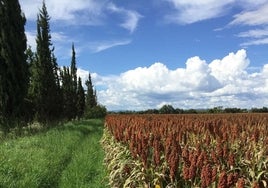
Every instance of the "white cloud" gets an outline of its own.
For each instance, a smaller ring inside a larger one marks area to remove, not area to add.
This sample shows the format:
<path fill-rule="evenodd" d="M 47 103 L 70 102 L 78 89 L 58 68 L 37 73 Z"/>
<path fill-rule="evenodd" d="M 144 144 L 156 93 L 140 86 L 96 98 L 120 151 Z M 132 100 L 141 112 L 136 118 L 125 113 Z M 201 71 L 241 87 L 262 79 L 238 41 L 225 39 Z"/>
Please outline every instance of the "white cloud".
<path fill-rule="evenodd" d="M 78 67 L 77 70 L 77 76 L 81 78 L 82 84 L 84 88 L 85 89 L 86 89 L 85 84 L 86 80 L 88 80 L 89 72 L 89 71 L 82 69 Z"/>
<path fill-rule="evenodd" d="M 55 48 L 55 52 L 57 57 L 60 58 L 65 58 L 63 59 L 70 58 L 71 56 L 71 46 L 72 42 L 75 42 L 75 40 L 71 40 L 65 33 L 61 32 L 51 32 L 51 36 L 53 45 Z M 27 45 L 30 46 L 33 51 L 36 51 L 36 31 L 27 31 L 25 32 L 27 39 Z M 76 54 L 79 54 L 79 49 L 76 49 Z"/>
<path fill-rule="evenodd" d="M 122 27 L 128 30 L 132 33 L 136 28 L 141 17 L 143 17 L 139 13 L 135 11 L 117 7 L 115 4 L 105 0 L 75 0 L 77 1 L 69 0 L 46 0 L 46 6 L 49 11 L 49 15 L 53 18 L 52 21 L 61 21 L 69 25 L 97 25 L 104 24 L 105 20 L 105 17 L 109 16 L 109 13 L 112 12 L 123 16 L 124 18 L 123 23 L 118 24 Z M 27 19 L 34 21 L 36 20 L 38 12 L 42 5 L 42 0 L 38 0 L 34 1 L 30 0 L 21 0 L 22 11 L 24 10 Z"/>
<path fill-rule="evenodd" d="M 248 40 L 240 44 L 240 46 L 245 47 L 253 45 L 263 45 L 268 44 L 268 19 L 266 15 L 268 11 L 268 5 L 267 1 L 263 1 L 259 0 L 261 1 L 256 1 L 256 6 L 253 6 L 253 8 L 245 10 L 238 14 L 234 15 L 234 20 L 229 23 L 228 26 L 241 25 L 251 26 L 254 27 L 254 28 L 244 32 L 240 32 L 237 36 L 239 37 L 246 38 Z M 254 5 L 254 3 L 251 4 Z"/>
<path fill-rule="evenodd" d="M 258 6 L 258 8 L 254 10 L 249 11 L 245 11 L 238 14 L 234 16 L 234 20 L 229 24 L 231 25 L 237 25 L 237 24 L 241 25 L 245 25 L 254 26 L 259 25 L 268 24 L 268 17 L 264 15 L 266 15 L 268 11 L 268 3 L 265 4 L 261 6 Z"/>
<path fill-rule="evenodd" d="M 107 8 L 109 10 L 112 12 L 120 14 L 122 14 L 126 17 L 125 18 L 124 22 L 120 24 L 120 26 L 128 30 L 132 33 L 134 32 L 137 26 L 139 21 L 142 17 L 138 12 L 131 10 L 129 10 L 122 8 L 117 7 L 115 4 L 111 3 L 110 3 Z"/>
<path fill-rule="evenodd" d="M 261 45 L 268 44 L 268 27 L 266 26 L 265 28 L 261 29 L 254 29 L 244 32 L 239 33 L 237 36 L 239 37 L 248 38 L 248 40 L 247 41 L 242 43 L 241 46 L 245 46 L 256 45 Z"/>
<path fill-rule="evenodd" d="M 116 24 L 125 29 L 133 33 L 137 27 L 139 21 L 142 16 L 136 11 L 117 6 L 117 5 L 106 0 L 79 0 L 75 1 L 67 0 L 46 0 L 45 2 L 50 16 L 52 18 L 50 21 L 52 25 L 56 23 L 56 32 L 51 32 L 52 37 L 52 41 L 55 47 L 55 52 L 58 59 L 64 59 L 69 58 L 69 54 L 71 43 L 79 44 L 76 49 L 78 53 L 85 50 L 90 50 L 96 53 L 113 47 L 127 45 L 133 41 L 129 39 L 118 39 L 113 36 L 103 41 L 90 42 L 85 41 L 81 41 L 79 34 L 70 33 L 69 29 L 66 30 L 66 25 L 73 27 L 73 25 L 80 27 L 83 25 L 108 25 L 107 21 L 111 14 L 115 14 L 120 16 L 120 21 L 115 20 L 112 24 Z M 42 0 L 20 0 L 22 9 L 25 13 L 27 20 L 36 22 L 38 12 L 42 5 Z M 28 39 L 28 44 L 35 50 L 36 46 L 35 39 L 36 35 L 35 26 L 29 30 L 25 31 Z"/>
<path fill-rule="evenodd" d="M 268 38 L 262 38 L 260 39 L 256 39 L 252 40 L 242 43 L 241 42 L 241 46 L 245 46 L 258 45 L 263 45 L 268 44 Z"/>
<path fill-rule="evenodd" d="M 56 20 L 65 21 L 69 23 L 67 24 L 91 24 L 95 25 L 99 23 L 99 18 L 101 17 L 103 9 L 105 6 L 104 2 L 106 1 L 98 0 L 99 1 L 93 0 L 78 0 L 74 1 L 70 0 L 56 0 L 58 1 L 51 0 L 47 0 L 45 1 L 48 11 L 49 9 L 49 15 L 54 19 L 51 21 L 58 21 Z M 34 0 L 36 1 L 28 0 L 22 0 L 20 1 L 22 8 L 22 9 L 25 13 L 27 19 L 35 21 L 37 17 L 38 12 L 42 5 L 43 0 Z"/>
<path fill-rule="evenodd" d="M 268 27 L 266 27 L 262 29 L 254 29 L 244 32 L 239 33 L 237 36 L 239 37 L 243 37 L 258 38 L 267 37 L 268 35 Z"/>
<path fill-rule="evenodd" d="M 240 24 L 249 25 L 253 25 L 268 24 L 268 18 L 265 16 L 268 10 L 267 0 L 254 0 L 256 1 L 248 0 L 228 0 L 224 1 L 214 0 L 194 0 L 190 1 L 184 0 L 161 0 L 168 3 L 174 7 L 174 12 L 166 16 L 168 21 L 177 23 L 182 24 L 189 24 L 204 20 L 220 17 L 225 15 L 230 12 L 230 10 L 237 7 L 242 10 L 240 13 L 235 15 L 233 20 L 229 25 Z"/>
<path fill-rule="evenodd" d="M 189 24 L 200 21 L 204 20 L 221 16 L 225 14 L 228 10 L 228 5 L 229 5 L 235 1 L 233 0 L 220 1 L 216 0 L 201 0 L 203 1 L 197 0 L 188 1 L 186 0 L 164 0 L 168 2 L 169 2 L 173 5 L 175 9 L 174 13 L 167 16 L 168 21 L 184 24 Z"/>
<path fill-rule="evenodd" d="M 254 107 L 260 107 L 268 105 L 268 64 L 263 67 L 259 72 L 250 73 L 246 72 L 250 62 L 246 55 L 246 51 L 242 49 L 235 53 L 231 53 L 221 59 L 213 60 L 210 64 L 196 56 L 188 59 L 185 64 L 184 68 L 179 68 L 171 70 L 161 62 L 155 63 L 148 67 L 139 67 L 135 69 L 127 71 L 119 75 L 103 77 L 94 73 L 93 83 L 99 88 L 98 95 L 99 102 L 104 105 L 110 110 L 139 110 L 151 108 L 157 108 L 164 104 L 169 104 L 179 108 L 207 108 L 216 106 L 249 108 Z"/>
<path fill-rule="evenodd" d="M 111 48 L 118 46 L 127 45 L 131 43 L 131 40 L 118 40 L 114 41 L 111 41 L 97 42 L 90 44 L 89 45 L 91 50 L 95 53 L 97 53 L 108 49 Z"/>
<path fill-rule="evenodd" d="M 219 82 L 223 84 L 227 84 L 236 80 L 243 77 L 246 73 L 246 69 L 250 63 L 247 57 L 246 51 L 244 49 L 237 51 L 237 53 L 231 53 L 222 59 L 213 60 L 209 65 L 210 68 L 212 72 L 212 74 Z"/>
<path fill-rule="evenodd" d="M 31 32 L 27 31 L 25 32 L 27 39 L 27 45 L 32 47 L 31 48 L 34 52 L 36 48 L 36 32 Z"/>
<path fill-rule="evenodd" d="M 220 17 L 228 13 L 233 13 L 230 10 L 237 8 L 241 9 L 241 11 L 233 16 L 233 20 L 226 26 L 219 28 L 214 29 L 214 31 L 218 31 L 235 26 L 254 26 L 255 28 L 247 31 L 241 32 L 236 35 L 239 37 L 248 38 L 248 40 L 240 44 L 243 48 L 252 45 L 263 45 L 268 44 L 268 38 L 267 40 L 268 32 L 267 28 L 268 24 L 268 17 L 264 15 L 266 15 L 268 11 L 268 4 L 267 0 L 228 0 L 224 1 L 214 0 L 202 0 L 204 1 L 196 0 L 189 1 L 185 0 L 161 0 L 165 2 L 169 2 L 174 8 L 174 12 L 166 16 L 166 19 L 170 22 L 181 24 L 190 24 L 201 21 L 214 18 Z"/>
<path fill-rule="evenodd" d="M 139 20 L 141 17 L 142 16 L 135 11 L 128 11 L 127 14 L 127 19 L 124 23 L 120 24 L 122 27 L 128 30 L 132 33 L 134 32 L 138 24 Z"/>

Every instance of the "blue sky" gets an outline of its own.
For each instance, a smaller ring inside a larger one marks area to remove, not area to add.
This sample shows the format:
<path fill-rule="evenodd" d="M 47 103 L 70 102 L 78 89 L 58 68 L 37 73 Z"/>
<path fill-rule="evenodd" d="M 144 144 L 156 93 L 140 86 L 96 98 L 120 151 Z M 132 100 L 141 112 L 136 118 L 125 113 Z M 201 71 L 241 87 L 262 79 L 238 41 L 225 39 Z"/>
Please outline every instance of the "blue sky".
<path fill-rule="evenodd" d="M 122 1 L 108 0 L 46 0 L 47 9 L 50 16 L 51 32 L 56 55 L 60 66 L 70 65 L 72 41 L 74 42 L 77 55 L 78 74 L 85 80 L 89 71 L 91 73 L 97 92 L 99 102 L 104 105 L 110 110 L 141 110 L 151 108 L 158 108 L 165 104 L 170 104 L 178 108 L 209 108 L 217 106 L 247 108 L 268 106 L 268 15 L 268 0 L 228 0 L 224 1 L 214 0 L 194 0 L 190 1 L 182 0 L 126 0 Z M 42 4 L 42 0 L 19 0 L 27 19 L 26 32 L 29 44 L 35 50 L 36 20 L 38 10 Z"/>

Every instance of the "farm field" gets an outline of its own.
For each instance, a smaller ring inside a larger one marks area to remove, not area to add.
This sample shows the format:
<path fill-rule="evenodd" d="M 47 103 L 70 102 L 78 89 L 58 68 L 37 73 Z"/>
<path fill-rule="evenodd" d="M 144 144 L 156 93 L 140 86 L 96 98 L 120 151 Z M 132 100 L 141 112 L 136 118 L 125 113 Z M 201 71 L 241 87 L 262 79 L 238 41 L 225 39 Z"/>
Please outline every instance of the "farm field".
<path fill-rule="evenodd" d="M 227 188 L 231 187 L 248 188 L 268 187 L 268 114 L 262 114 L 244 113 L 242 114 L 213 114 L 183 115 L 110 115 L 106 116 L 104 133 L 102 140 L 102 144 L 105 151 L 105 161 L 109 175 L 109 183 L 111 187 L 153 187 L 157 188 L 172 187 L 212 187 Z"/>
<path fill-rule="evenodd" d="M 58 187 L 76 188 L 88 187 L 99 188 L 104 187 L 108 182 L 104 180 L 106 175 L 103 166 L 103 151 L 99 142 L 103 132 L 103 120 L 86 120 L 84 121 L 70 122 L 42 133 L 38 133 L 32 136 L 23 137 L 15 139 L 9 139 L 5 140 L 0 143 L 0 187 L 6 188 L 51 187 L 55 188 Z"/>

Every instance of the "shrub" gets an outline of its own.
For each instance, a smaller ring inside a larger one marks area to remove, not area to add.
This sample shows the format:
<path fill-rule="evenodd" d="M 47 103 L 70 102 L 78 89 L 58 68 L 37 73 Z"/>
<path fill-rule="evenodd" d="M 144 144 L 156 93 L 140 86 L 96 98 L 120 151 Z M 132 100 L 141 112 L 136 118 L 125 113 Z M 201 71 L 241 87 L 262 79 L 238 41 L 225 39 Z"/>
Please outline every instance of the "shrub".
<path fill-rule="evenodd" d="M 98 106 L 95 106 L 91 108 L 86 110 L 85 114 L 85 118 L 87 119 L 100 118 L 104 118 L 106 116 L 107 112 L 107 110 L 105 106 L 101 105 L 96 105 Z"/>

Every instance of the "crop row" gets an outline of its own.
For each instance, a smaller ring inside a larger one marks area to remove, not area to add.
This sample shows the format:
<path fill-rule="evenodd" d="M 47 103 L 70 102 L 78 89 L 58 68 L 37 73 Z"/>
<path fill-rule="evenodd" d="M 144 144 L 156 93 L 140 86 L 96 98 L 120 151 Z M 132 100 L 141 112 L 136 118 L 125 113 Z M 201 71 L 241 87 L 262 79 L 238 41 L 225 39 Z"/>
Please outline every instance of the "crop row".
<path fill-rule="evenodd" d="M 132 162 L 124 162 L 123 164 L 115 166 L 109 171 L 113 171 L 120 167 L 121 173 L 126 177 L 133 176 L 133 169 L 136 169 L 135 164 L 139 164 L 139 172 L 144 175 L 140 180 L 143 182 L 127 183 L 131 187 L 145 185 L 148 187 L 209 187 L 218 187 L 222 188 L 233 187 L 268 187 L 268 115 L 264 114 L 203 114 L 201 115 L 107 115 L 105 123 L 105 127 L 106 134 L 112 137 L 106 145 L 113 141 L 119 143 L 129 151 L 130 155 L 128 157 Z M 113 157 L 109 157 L 110 160 L 106 160 L 107 164 L 111 163 Z M 112 151 L 106 150 L 106 155 L 112 154 Z M 116 162 L 120 163 L 120 159 Z"/>

